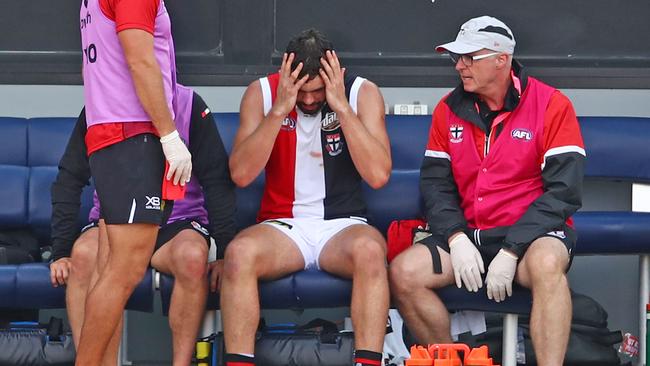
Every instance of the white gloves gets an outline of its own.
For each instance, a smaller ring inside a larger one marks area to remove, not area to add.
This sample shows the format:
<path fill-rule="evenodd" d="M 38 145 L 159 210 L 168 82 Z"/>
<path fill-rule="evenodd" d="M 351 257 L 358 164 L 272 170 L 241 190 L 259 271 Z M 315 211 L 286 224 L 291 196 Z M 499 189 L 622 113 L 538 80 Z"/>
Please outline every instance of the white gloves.
<path fill-rule="evenodd" d="M 455 235 L 449 243 L 451 260 L 457 287 L 461 288 L 463 282 L 468 291 L 477 292 L 482 285 L 481 273 L 484 273 L 484 264 L 480 253 L 476 247 L 466 235 L 462 233 Z"/>
<path fill-rule="evenodd" d="M 173 184 L 179 184 L 183 186 L 190 181 L 192 168 L 191 155 L 187 148 L 181 139 L 177 130 L 174 130 L 173 132 L 160 138 L 164 155 L 170 166 L 166 176 L 169 181 L 173 176 Z"/>
<path fill-rule="evenodd" d="M 504 301 L 507 293 L 508 297 L 512 295 L 512 285 L 516 270 L 518 258 L 513 254 L 502 249 L 501 249 L 489 265 L 488 272 L 486 278 L 487 295 L 489 299 L 493 299 L 497 302 Z"/>

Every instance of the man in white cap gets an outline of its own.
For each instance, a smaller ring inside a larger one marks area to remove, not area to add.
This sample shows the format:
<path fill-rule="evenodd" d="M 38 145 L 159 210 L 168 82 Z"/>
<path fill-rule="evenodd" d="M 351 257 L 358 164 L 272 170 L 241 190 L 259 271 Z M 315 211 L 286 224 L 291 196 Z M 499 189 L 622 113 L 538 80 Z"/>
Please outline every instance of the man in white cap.
<path fill-rule="evenodd" d="M 531 336 L 539 365 L 562 365 L 568 341 L 571 317 L 571 300 L 566 272 L 570 266 L 576 236 L 571 216 L 581 205 L 585 151 L 577 119 L 571 101 L 557 90 L 525 74 L 522 65 L 513 60 L 515 41 L 512 31 L 502 22 L 492 17 L 484 16 L 468 20 L 462 26 L 456 40 L 436 47 L 437 52 L 448 52 L 462 83 L 439 102 L 433 113 L 432 124 L 421 171 L 420 186 L 431 236 L 404 252 L 391 263 L 390 274 L 392 295 L 409 328 L 421 343 L 447 343 L 451 341 L 449 317 L 444 305 L 433 291 L 452 284 L 476 293 L 485 285 L 488 298 L 501 302 L 512 296 L 512 280 L 532 290 Z"/>

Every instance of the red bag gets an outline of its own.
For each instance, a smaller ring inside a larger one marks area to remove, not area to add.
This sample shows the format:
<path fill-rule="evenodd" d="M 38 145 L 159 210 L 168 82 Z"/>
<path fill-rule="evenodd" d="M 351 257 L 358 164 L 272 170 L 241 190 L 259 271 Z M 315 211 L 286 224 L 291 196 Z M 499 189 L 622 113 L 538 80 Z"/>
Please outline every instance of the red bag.
<path fill-rule="evenodd" d="M 414 231 L 419 228 L 424 229 L 427 224 L 425 220 L 419 219 L 412 219 L 410 220 L 398 220 L 392 221 L 387 230 L 387 258 L 389 263 L 399 254 L 413 244 Z"/>

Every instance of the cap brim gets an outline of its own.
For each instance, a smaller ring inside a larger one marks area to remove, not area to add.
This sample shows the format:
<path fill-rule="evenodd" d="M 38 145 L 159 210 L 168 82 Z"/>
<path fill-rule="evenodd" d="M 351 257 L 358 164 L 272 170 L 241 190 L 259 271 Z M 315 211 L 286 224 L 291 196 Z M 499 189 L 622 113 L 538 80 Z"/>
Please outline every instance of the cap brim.
<path fill-rule="evenodd" d="M 480 50 L 484 48 L 484 46 L 471 44 L 469 43 L 457 41 L 453 41 L 445 44 L 436 46 L 435 49 L 438 52 L 442 52 L 446 51 L 451 52 L 458 54 L 466 54 L 475 52 Z"/>

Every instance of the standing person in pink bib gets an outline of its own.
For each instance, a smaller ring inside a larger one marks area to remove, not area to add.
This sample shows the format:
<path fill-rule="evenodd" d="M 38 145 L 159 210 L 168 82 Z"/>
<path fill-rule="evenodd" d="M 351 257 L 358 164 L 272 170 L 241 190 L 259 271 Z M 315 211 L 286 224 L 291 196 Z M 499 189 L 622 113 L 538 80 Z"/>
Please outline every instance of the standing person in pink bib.
<path fill-rule="evenodd" d="M 436 47 L 439 52 L 448 52 L 462 83 L 441 100 L 435 108 L 420 177 L 420 190 L 425 202 L 427 219 L 432 235 L 424 243 L 414 245 L 391 262 L 390 276 L 392 296 L 409 328 L 421 343 L 451 343 L 449 314 L 434 290 L 453 284 L 475 293 L 485 284 L 488 298 L 500 303 L 512 294 L 513 281 L 532 290 L 531 336 L 539 365 L 562 365 L 568 341 L 571 318 L 571 300 L 566 272 L 570 266 L 576 235 L 571 217 L 581 206 L 585 151 L 576 115 L 569 99 L 554 88 L 526 75 L 525 69 L 513 58 L 515 39 L 510 28 L 496 18 L 483 16 L 468 21 L 462 25 L 455 41 Z"/>
<path fill-rule="evenodd" d="M 77 365 L 99 365 L 116 327 L 128 298 L 143 276 L 153 252 L 159 225 L 165 222 L 164 209 L 171 206 L 162 194 L 165 184 L 186 184 L 191 176 L 191 155 L 176 130 L 172 105 L 175 87 L 175 60 L 170 19 L 162 0 L 82 0 L 80 8 L 80 22 L 83 57 L 83 73 L 87 126 L 86 143 L 91 171 L 101 206 L 100 225 L 106 225 L 107 236 L 100 230 L 98 258 L 99 278 L 88 294 L 76 362 Z M 169 167 L 165 177 L 166 163 Z"/>

